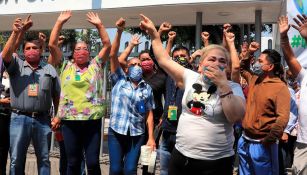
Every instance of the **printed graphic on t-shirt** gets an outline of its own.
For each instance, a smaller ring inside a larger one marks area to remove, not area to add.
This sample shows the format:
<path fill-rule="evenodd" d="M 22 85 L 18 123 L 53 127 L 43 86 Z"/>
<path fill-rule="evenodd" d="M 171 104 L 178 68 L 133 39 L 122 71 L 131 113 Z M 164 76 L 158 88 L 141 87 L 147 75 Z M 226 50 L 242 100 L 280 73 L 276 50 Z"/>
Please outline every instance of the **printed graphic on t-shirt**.
<path fill-rule="evenodd" d="M 214 107 L 216 104 L 217 97 L 216 92 L 216 86 L 210 86 L 208 90 L 206 90 L 200 83 L 197 83 L 193 84 L 186 97 L 186 105 L 191 113 L 192 113 L 197 116 L 208 117 L 209 117 L 213 116 L 214 108 Z"/>

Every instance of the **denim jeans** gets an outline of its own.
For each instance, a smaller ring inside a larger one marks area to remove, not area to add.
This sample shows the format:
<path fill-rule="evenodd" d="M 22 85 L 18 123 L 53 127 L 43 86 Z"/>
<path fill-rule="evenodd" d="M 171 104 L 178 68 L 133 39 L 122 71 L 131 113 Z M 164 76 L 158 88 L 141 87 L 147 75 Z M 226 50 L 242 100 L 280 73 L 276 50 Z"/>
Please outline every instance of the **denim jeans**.
<path fill-rule="evenodd" d="M 257 142 L 252 142 L 247 140 L 241 136 L 238 143 L 239 166 L 239 171 L 240 175 L 279 175 L 279 171 L 278 150 L 278 144 L 272 144 L 268 147 L 266 147 L 262 144 Z"/>
<path fill-rule="evenodd" d="M 172 133 L 164 130 L 162 133 L 162 137 L 160 145 L 158 152 L 159 152 L 160 164 L 160 175 L 168 175 L 168 171 L 169 163 L 171 156 L 171 154 L 175 145 L 176 141 L 176 133 Z"/>
<path fill-rule="evenodd" d="M 10 175 L 20 175 L 24 174 L 25 164 L 26 160 L 27 150 L 31 140 L 34 147 L 37 160 L 38 175 L 49 175 L 50 173 L 49 148 L 50 148 L 51 134 L 50 122 L 51 120 L 47 113 L 45 116 L 39 116 L 35 118 L 23 115 L 19 115 L 13 112 L 11 116 L 10 127 L 10 156 L 11 160 L 10 165 Z"/>
<path fill-rule="evenodd" d="M 144 146 L 145 139 L 145 135 L 143 134 L 139 136 L 122 135 L 115 132 L 113 129 L 109 128 L 108 135 L 108 145 L 109 149 L 110 165 L 110 175 L 136 175 L 137 173 L 137 166 L 140 154 L 140 149 L 143 144 Z"/>
<path fill-rule="evenodd" d="M 66 175 L 67 173 L 67 161 L 65 149 L 64 141 L 59 141 L 60 153 L 60 160 L 59 169 L 60 175 Z M 81 165 L 80 175 L 86 175 L 85 164 L 85 159 L 83 155 Z"/>
<path fill-rule="evenodd" d="M 10 140 L 9 139 L 9 132 L 10 116 L 6 115 L 0 114 L 0 175 L 5 175 L 6 173 L 6 166 L 8 154 L 9 148 L 9 144 Z"/>
<path fill-rule="evenodd" d="M 64 139 L 65 150 L 67 158 L 67 175 L 76 175 L 80 174 L 80 169 L 83 158 L 85 151 L 85 160 L 86 162 L 88 175 L 94 175 L 101 174 L 99 159 L 100 149 L 101 141 L 100 143 L 101 135 L 101 119 L 97 120 L 79 121 L 67 121 L 63 120 L 62 123 L 63 123 L 62 128 L 62 132 Z"/>

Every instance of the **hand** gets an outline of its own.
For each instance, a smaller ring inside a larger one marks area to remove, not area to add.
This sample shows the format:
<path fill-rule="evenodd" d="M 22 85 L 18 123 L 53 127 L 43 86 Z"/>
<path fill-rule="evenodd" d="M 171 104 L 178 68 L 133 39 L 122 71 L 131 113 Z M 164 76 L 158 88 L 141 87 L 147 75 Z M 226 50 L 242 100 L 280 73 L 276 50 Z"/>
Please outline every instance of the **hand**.
<path fill-rule="evenodd" d="M 191 56 L 191 58 L 194 59 L 190 61 L 193 62 L 196 57 L 200 56 L 200 58 L 202 54 L 202 50 L 200 49 L 196 50 Z"/>
<path fill-rule="evenodd" d="M 242 58 L 246 58 L 248 54 L 248 48 L 249 46 L 247 42 L 243 42 L 241 46 L 241 50 L 240 57 Z"/>
<path fill-rule="evenodd" d="M 22 22 L 23 27 L 23 31 L 28 31 L 33 25 L 33 21 L 31 19 L 31 15 L 28 15 L 27 19 Z"/>
<path fill-rule="evenodd" d="M 223 33 L 227 32 L 232 28 L 231 24 L 227 23 L 223 25 Z"/>
<path fill-rule="evenodd" d="M 53 117 L 51 121 L 51 127 L 52 131 L 56 131 L 60 126 L 61 120 L 59 117 Z"/>
<path fill-rule="evenodd" d="M 300 35 L 305 39 L 307 39 L 307 17 L 304 13 L 302 16 L 298 15 L 297 16 L 298 19 L 294 18 L 292 19 L 296 22 L 297 26 L 295 25 L 293 25 L 291 24 L 292 27 L 299 31 Z"/>
<path fill-rule="evenodd" d="M 201 37 L 203 42 L 207 42 L 209 40 L 210 34 L 206 31 L 205 31 L 201 33 Z"/>
<path fill-rule="evenodd" d="M 174 41 L 174 40 L 176 37 L 176 32 L 174 31 L 170 31 L 168 34 L 168 39 L 172 41 Z"/>
<path fill-rule="evenodd" d="M 279 29 L 281 37 L 282 38 L 287 36 L 287 33 L 290 28 L 290 26 L 288 22 L 288 17 L 286 16 L 283 16 L 279 17 L 278 23 L 279 25 Z"/>
<path fill-rule="evenodd" d="M 41 43 L 45 43 L 46 41 L 46 35 L 44 33 L 40 32 L 39 33 L 39 40 Z"/>
<path fill-rule="evenodd" d="M 142 14 L 140 14 L 141 18 L 141 21 L 139 25 L 140 25 L 140 29 L 143 30 L 152 37 L 154 36 L 154 35 L 157 31 L 154 24 L 149 18 Z"/>
<path fill-rule="evenodd" d="M 163 22 L 160 26 L 159 30 L 159 34 L 160 32 L 161 34 L 167 32 L 171 30 L 172 26 L 169 22 Z"/>
<path fill-rule="evenodd" d="M 284 132 L 281 138 L 281 141 L 285 143 L 289 142 L 288 141 L 288 137 L 289 138 L 288 134 Z"/>
<path fill-rule="evenodd" d="M 65 36 L 61 35 L 60 35 L 58 39 L 58 46 L 61 46 L 63 43 L 65 39 Z"/>
<path fill-rule="evenodd" d="M 72 16 L 72 12 L 70 10 L 66 10 L 66 11 L 61 12 L 57 20 L 58 21 L 63 24 L 67 22 L 71 17 Z"/>
<path fill-rule="evenodd" d="M 18 33 L 21 32 L 22 28 L 22 19 L 20 18 L 19 18 L 15 19 L 15 20 L 12 27 L 13 31 L 14 32 Z"/>
<path fill-rule="evenodd" d="M 146 145 L 151 147 L 151 149 L 153 152 L 156 148 L 156 144 L 154 139 L 148 139 L 148 141 Z"/>
<path fill-rule="evenodd" d="M 1 103 L 4 104 L 10 104 L 10 98 L 3 98 L 2 100 L 1 98 Z"/>
<path fill-rule="evenodd" d="M 125 19 L 121 17 L 121 18 L 116 21 L 116 26 L 118 30 L 123 31 L 125 28 Z"/>
<path fill-rule="evenodd" d="M 221 70 L 219 66 L 209 66 L 208 65 L 207 70 L 204 71 L 204 74 L 218 87 L 222 87 L 228 84 L 228 81 L 226 75 L 225 68 L 227 67 L 224 67 L 224 70 Z"/>
<path fill-rule="evenodd" d="M 98 15 L 98 13 L 88 12 L 87 15 L 87 21 L 91 23 L 92 24 L 97 27 L 98 26 L 102 24 L 102 23 Z"/>
<path fill-rule="evenodd" d="M 251 42 L 253 43 L 250 43 L 248 50 L 250 53 L 254 53 L 255 52 L 260 48 L 260 44 L 256 42 Z"/>
<path fill-rule="evenodd" d="M 130 41 L 130 43 L 133 47 L 140 44 L 141 43 L 140 40 L 140 36 L 136 35 L 133 35 Z"/>
<path fill-rule="evenodd" d="M 224 33 L 226 40 L 226 41 L 228 45 L 228 46 L 234 44 L 235 38 L 235 34 L 231 32 L 226 32 Z"/>

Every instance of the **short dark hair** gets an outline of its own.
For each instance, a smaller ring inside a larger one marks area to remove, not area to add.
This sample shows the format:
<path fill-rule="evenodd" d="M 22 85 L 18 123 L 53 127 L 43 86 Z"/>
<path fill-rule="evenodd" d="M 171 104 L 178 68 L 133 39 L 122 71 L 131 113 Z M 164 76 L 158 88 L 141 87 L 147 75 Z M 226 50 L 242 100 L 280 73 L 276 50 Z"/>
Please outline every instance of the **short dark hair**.
<path fill-rule="evenodd" d="M 39 32 L 37 31 L 30 31 L 26 33 L 25 38 L 23 44 L 23 50 L 25 49 L 25 45 L 29 42 L 33 43 L 34 42 L 38 41 L 39 39 Z M 40 48 L 42 48 L 42 45 L 40 45 Z"/>
<path fill-rule="evenodd" d="M 284 68 L 281 62 L 281 55 L 276 50 L 272 49 L 267 49 L 263 51 L 262 54 L 266 54 L 267 55 L 267 59 L 270 63 L 274 65 L 274 67 L 273 71 L 274 75 L 278 76 L 281 80 L 285 82 L 284 77 Z"/>
<path fill-rule="evenodd" d="M 138 57 L 140 60 L 140 56 L 145 53 L 149 54 L 149 56 L 151 56 L 150 51 L 151 50 L 144 49 L 146 50 L 142 50 L 139 55 Z"/>
<path fill-rule="evenodd" d="M 175 47 L 173 51 L 172 50 L 172 55 L 173 57 L 174 52 L 182 50 L 185 50 L 188 55 L 189 58 L 190 56 L 189 49 L 187 47 L 180 45 L 176 47 Z"/>

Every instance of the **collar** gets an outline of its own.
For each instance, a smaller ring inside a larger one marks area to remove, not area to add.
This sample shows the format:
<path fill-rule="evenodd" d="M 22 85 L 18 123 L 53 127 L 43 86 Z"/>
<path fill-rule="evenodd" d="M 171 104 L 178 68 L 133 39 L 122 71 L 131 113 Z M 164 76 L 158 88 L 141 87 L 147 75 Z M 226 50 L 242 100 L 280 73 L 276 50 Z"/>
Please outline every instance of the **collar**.
<path fill-rule="evenodd" d="M 267 77 L 263 79 L 260 83 L 278 83 L 283 82 L 280 78 L 276 77 Z M 258 78 L 259 80 L 259 76 L 257 76 L 257 80 L 255 81 L 259 81 Z"/>
<path fill-rule="evenodd" d="M 33 71 L 34 69 L 26 60 L 24 60 L 23 66 L 26 67 L 30 67 Z M 40 61 L 37 68 L 34 68 L 36 69 L 39 69 L 41 68 L 46 64 L 42 62 L 44 61 Z"/>
<path fill-rule="evenodd" d="M 141 81 L 137 84 L 137 87 L 141 86 L 144 87 L 146 83 L 144 79 L 142 77 Z M 127 76 L 126 75 L 126 80 L 130 82 L 131 83 L 133 83 L 129 77 Z"/>

